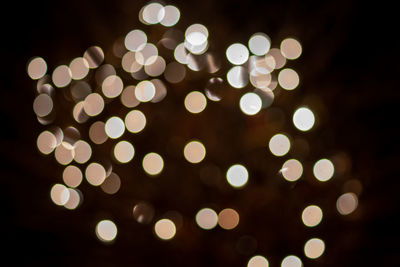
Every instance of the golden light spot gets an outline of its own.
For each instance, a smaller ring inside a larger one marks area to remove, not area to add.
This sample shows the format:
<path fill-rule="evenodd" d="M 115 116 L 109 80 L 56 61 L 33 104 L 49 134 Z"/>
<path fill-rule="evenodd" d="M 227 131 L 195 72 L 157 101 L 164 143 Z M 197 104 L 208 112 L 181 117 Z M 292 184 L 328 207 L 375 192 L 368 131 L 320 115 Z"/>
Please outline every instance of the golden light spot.
<path fill-rule="evenodd" d="M 269 144 L 269 148 L 272 154 L 276 156 L 282 156 L 286 155 L 289 151 L 291 146 L 289 138 L 286 135 L 282 134 L 276 134 L 270 139 Z"/>
<path fill-rule="evenodd" d="M 221 211 L 218 216 L 218 223 L 223 229 L 230 230 L 235 228 L 239 223 L 239 214 L 233 209 L 228 208 Z"/>
<path fill-rule="evenodd" d="M 203 111 L 206 107 L 207 103 L 206 97 L 200 92 L 196 91 L 191 91 L 185 98 L 184 103 L 185 107 L 189 112 L 194 113 L 199 113 Z"/>
<path fill-rule="evenodd" d="M 319 160 L 314 164 L 313 171 L 315 178 L 323 182 L 327 181 L 331 179 L 334 173 L 334 166 L 332 162 L 330 160 L 326 159 L 322 159 L 320 160 Z"/>
<path fill-rule="evenodd" d="M 203 229 L 208 230 L 212 229 L 217 225 L 218 221 L 218 217 L 217 213 L 213 210 L 209 208 L 202 208 L 196 215 L 196 222 L 199 227 Z"/>
<path fill-rule="evenodd" d="M 302 220 L 304 224 L 305 225 L 309 227 L 314 227 L 318 225 L 321 221 L 323 217 L 323 213 L 320 207 L 319 207 L 315 205 L 310 205 L 303 210 L 302 215 Z"/>
<path fill-rule="evenodd" d="M 82 140 L 78 140 L 74 145 L 74 152 L 75 150 L 74 156 L 74 160 L 77 162 L 82 164 L 87 162 L 90 158 L 92 154 L 92 150 L 90 146 L 87 142 Z"/>
<path fill-rule="evenodd" d="M 229 62 L 235 65 L 240 65 L 244 63 L 248 60 L 249 56 L 249 52 L 247 48 L 247 47 L 242 44 L 238 43 L 236 43 L 229 46 L 226 51 L 226 56 Z"/>
<path fill-rule="evenodd" d="M 226 177 L 229 184 L 234 187 L 237 188 L 243 187 L 247 182 L 248 180 L 248 172 L 246 168 L 242 165 L 238 164 L 234 164 L 236 165 L 233 165 L 227 170 Z"/>
<path fill-rule="evenodd" d="M 64 207 L 70 210 L 76 209 L 79 205 L 81 201 L 81 197 L 77 190 L 70 188 L 68 188 L 69 193 L 69 197 L 68 201 L 64 204 Z"/>
<path fill-rule="evenodd" d="M 141 132 L 144 128 L 146 124 L 146 118 L 145 116 L 141 111 L 137 110 L 132 110 L 126 115 L 125 120 L 126 129 L 130 132 L 134 133 L 138 133 Z"/>
<path fill-rule="evenodd" d="M 84 110 L 87 115 L 92 116 L 96 116 L 102 112 L 104 108 L 104 101 L 102 97 L 97 93 L 92 93 L 87 96 L 84 101 Z"/>
<path fill-rule="evenodd" d="M 118 175 L 113 172 L 105 179 L 105 181 L 101 184 L 101 188 L 105 193 L 109 194 L 113 194 L 117 193 L 120 188 L 121 184 L 121 181 Z"/>
<path fill-rule="evenodd" d="M 265 34 L 263 33 L 255 33 L 257 34 L 253 34 L 249 40 L 248 45 L 251 52 L 255 55 L 261 56 L 266 54 L 269 51 L 271 44 L 270 38 Z"/>
<path fill-rule="evenodd" d="M 47 70 L 47 65 L 44 59 L 40 57 L 34 57 L 29 63 L 27 69 L 28 74 L 30 78 L 36 80 L 41 78 L 46 74 Z"/>
<path fill-rule="evenodd" d="M 108 138 L 108 137 L 105 131 L 105 123 L 100 121 L 96 121 L 98 122 L 93 123 L 89 129 L 89 137 L 93 143 L 97 144 L 101 144 L 105 142 Z"/>
<path fill-rule="evenodd" d="M 293 255 L 289 255 L 282 260 L 281 267 L 301 267 L 303 266 L 302 261 L 298 257 Z"/>
<path fill-rule="evenodd" d="M 241 110 L 244 114 L 249 115 L 251 116 L 256 114 L 261 110 L 262 106 L 262 101 L 259 95 L 250 92 L 245 94 L 240 98 L 240 102 L 239 105 Z"/>
<path fill-rule="evenodd" d="M 168 240 L 172 239 L 175 235 L 176 233 L 176 229 L 175 225 L 171 220 L 167 219 L 162 219 L 158 221 L 157 221 L 154 227 L 155 232 L 157 236 L 158 237 L 163 240 Z"/>
<path fill-rule="evenodd" d="M 295 159 L 288 159 L 283 165 L 281 171 L 282 176 L 288 181 L 293 182 L 293 181 L 297 181 L 301 176 L 303 172 L 303 168 L 301 162 Z"/>
<path fill-rule="evenodd" d="M 152 100 L 155 95 L 155 87 L 153 83 L 149 81 L 142 81 L 138 83 L 135 89 L 135 95 L 137 99 L 141 102 L 147 102 L 151 100 Z"/>
<path fill-rule="evenodd" d="M 96 68 L 101 65 L 101 64 L 104 60 L 104 54 L 102 49 L 98 46 L 92 46 L 87 49 L 84 54 L 84 58 L 87 62 L 89 66 L 89 68 L 93 69 Z"/>
<path fill-rule="evenodd" d="M 85 173 L 86 178 L 89 183 L 90 184 L 94 186 L 98 186 L 102 184 L 104 181 L 106 177 L 106 172 L 103 166 L 98 163 L 92 162 L 94 163 L 90 163 L 87 167 Z"/>
<path fill-rule="evenodd" d="M 79 57 L 71 61 L 69 68 L 71 72 L 71 78 L 75 80 L 79 80 L 85 78 L 87 75 L 89 71 L 89 64 L 85 58 Z"/>
<path fill-rule="evenodd" d="M 312 238 L 305 243 L 304 250 L 305 255 L 309 258 L 314 259 L 319 258 L 324 252 L 325 248 L 325 244 L 322 239 L 316 238 Z"/>
<path fill-rule="evenodd" d="M 288 38 L 284 40 L 281 43 L 280 49 L 283 56 L 284 56 L 288 59 L 292 59 L 290 60 L 296 59 L 301 55 L 302 51 L 302 47 L 300 43 L 296 40 L 292 38 Z"/>
<path fill-rule="evenodd" d="M 269 265 L 269 263 L 266 258 L 260 255 L 255 255 L 257 256 L 253 256 L 248 262 L 247 267 L 268 267 Z"/>
<path fill-rule="evenodd" d="M 286 69 L 282 69 L 279 73 L 278 78 L 279 85 L 284 89 L 288 90 L 292 90 L 296 88 L 299 84 L 299 77 L 297 73 L 297 72 L 292 69 L 288 68 L 284 68 Z"/>
<path fill-rule="evenodd" d="M 126 163 L 130 161 L 131 161 L 134 156 L 135 151 L 133 145 L 130 143 L 126 141 L 121 141 L 117 143 L 114 148 L 114 157 L 121 163 Z"/>
<path fill-rule="evenodd" d="M 70 196 L 70 192 L 69 192 L 68 188 L 61 184 L 55 184 L 51 189 L 50 194 L 52 201 L 57 205 L 62 206 L 67 203 L 68 200 Z"/>
<path fill-rule="evenodd" d="M 74 149 L 68 143 L 64 142 L 62 142 L 55 150 L 55 157 L 58 163 L 62 164 L 63 165 L 67 165 L 73 160 L 74 156 Z"/>
<path fill-rule="evenodd" d="M 62 66 L 58 66 L 53 72 L 52 76 L 52 80 L 55 86 L 60 88 L 65 87 L 71 82 L 71 72 L 67 65 L 60 65 Z"/>
<path fill-rule="evenodd" d="M 192 163 L 197 163 L 201 162 L 204 158 L 206 154 L 206 150 L 204 146 L 201 142 L 197 141 L 192 141 L 188 143 L 187 143 L 184 148 L 184 155 L 186 160 Z"/>
<path fill-rule="evenodd" d="M 132 108 L 137 106 L 141 102 L 136 99 L 134 91 L 135 91 L 135 86 L 127 86 L 123 91 L 121 95 L 121 101 L 124 106 L 128 108 Z"/>
<path fill-rule="evenodd" d="M 53 133 L 52 133 L 48 131 L 44 131 L 38 136 L 37 141 L 37 146 L 40 152 L 46 155 L 50 154 L 55 149 L 57 145 L 57 141 L 56 138 Z"/>
<path fill-rule="evenodd" d="M 63 180 L 66 185 L 70 187 L 75 188 L 79 186 L 81 184 L 82 180 L 82 174 L 81 170 L 77 167 L 73 165 L 70 165 L 66 167 L 63 172 Z"/>
<path fill-rule="evenodd" d="M 162 170 L 164 166 L 164 162 L 162 158 L 159 154 L 155 153 L 151 152 L 153 153 L 148 153 L 143 159 L 142 166 L 146 173 L 150 175 L 158 175 Z"/>
<path fill-rule="evenodd" d="M 117 235 L 117 228 L 115 224 L 115 223 L 110 220 L 101 220 L 96 226 L 95 232 L 98 239 L 104 242 L 109 242 L 115 239 Z"/>
<path fill-rule="evenodd" d="M 313 112 L 309 109 L 305 107 L 301 107 L 303 108 L 298 108 L 295 112 L 293 116 L 293 122 L 296 128 L 302 131 L 306 131 L 310 130 L 313 126 L 315 121 L 315 118 Z"/>
<path fill-rule="evenodd" d="M 337 199 L 336 205 L 338 212 L 343 215 L 347 215 L 353 212 L 357 208 L 358 204 L 358 198 L 356 194 L 352 193 L 346 193 L 342 195 Z"/>
<path fill-rule="evenodd" d="M 105 124 L 105 132 L 109 138 L 116 139 L 122 136 L 125 130 L 125 125 L 122 119 L 118 117 L 115 116 L 108 119 Z"/>
<path fill-rule="evenodd" d="M 105 96 L 109 98 L 114 98 L 120 95 L 123 89 L 123 83 L 120 77 L 115 75 L 111 75 L 107 77 L 106 77 L 103 82 L 102 85 L 102 91 Z"/>

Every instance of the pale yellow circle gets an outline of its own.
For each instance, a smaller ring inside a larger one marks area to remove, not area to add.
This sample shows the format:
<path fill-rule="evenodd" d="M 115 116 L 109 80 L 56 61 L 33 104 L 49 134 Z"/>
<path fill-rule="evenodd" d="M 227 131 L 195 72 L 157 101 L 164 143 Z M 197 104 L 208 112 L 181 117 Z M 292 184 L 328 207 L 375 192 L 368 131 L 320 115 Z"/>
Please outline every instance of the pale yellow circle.
<path fill-rule="evenodd" d="M 157 221 L 154 227 L 155 232 L 158 237 L 163 240 L 167 240 L 171 239 L 175 236 L 176 232 L 176 227 L 174 223 L 171 220 L 167 219 L 162 219 L 158 221 Z"/>
<path fill-rule="evenodd" d="M 196 91 L 192 91 L 185 97 L 184 104 L 187 110 L 192 113 L 199 113 L 203 111 L 206 107 L 207 103 L 206 97 L 200 92 Z"/>
<path fill-rule="evenodd" d="M 303 210 L 302 215 L 302 220 L 304 224 L 305 225 L 309 227 L 314 227 L 318 225 L 321 221 L 323 217 L 323 213 L 320 207 L 319 207 L 315 205 L 310 205 Z"/>
<path fill-rule="evenodd" d="M 187 143 L 184 148 L 184 155 L 186 160 L 192 163 L 198 163 L 202 161 L 205 157 L 206 153 L 206 150 L 204 146 L 201 142 L 197 141 L 192 141 L 188 143 Z"/>
<path fill-rule="evenodd" d="M 162 170 L 164 166 L 164 162 L 162 158 L 159 154 L 152 152 L 144 156 L 142 164 L 143 168 L 147 174 L 151 175 L 155 175 L 159 174 Z"/>

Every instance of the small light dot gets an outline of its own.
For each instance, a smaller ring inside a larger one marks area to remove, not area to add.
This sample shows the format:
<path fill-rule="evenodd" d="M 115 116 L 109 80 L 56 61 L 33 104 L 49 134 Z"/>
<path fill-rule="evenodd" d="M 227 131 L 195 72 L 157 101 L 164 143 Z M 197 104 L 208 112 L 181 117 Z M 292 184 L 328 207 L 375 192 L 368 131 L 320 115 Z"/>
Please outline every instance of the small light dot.
<path fill-rule="evenodd" d="M 41 78 L 46 74 L 47 70 L 47 65 L 44 59 L 40 57 L 36 57 L 31 60 L 28 65 L 27 71 L 30 78 L 36 80 Z"/>
<path fill-rule="evenodd" d="M 96 226 L 95 232 L 98 239 L 104 242 L 109 242 L 115 239 L 117 235 L 117 228 L 115 224 L 115 223 L 110 220 L 101 220 Z"/>
<path fill-rule="evenodd" d="M 158 237 L 163 240 L 169 240 L 173 238 L 175 236 L 176 232 L 176 227 L 174 223 L 171 220 L 167 219 L 162 219 L 158 221 L 157 221 L 154 227 L 155 232 Z"/>
<path fill-rule="evenodd" d="M 306 225 L 308 227 L 314 227 L 318 225 L 321 221 L 323 216 L 323 212 L 322 212 L 321 208 L 315 205 L 310 205 L 303 210 L 302 215 L 302 220 L 305 226 Z"/>
<path fill-rule="evenodd" d="M 239 105 L 240 105 L 240 109 L 243 110 L 241 111 L 247 115 L 254 115 L 258 113 L 261 110 L 262 106 L 262 101 L 260 97 L 255 93 L 246 93 L 241 97 Z"/>
<path fill-rule="evenodd" d="M 187 143 L 184 148 L 184 155 L 186 159 L 186 160 L 192 163 L 197 163 L 201 162 L 204 158 L 206 154 L 206 150 L 204 146 L 201 142 L 197 141 L 192 141 L 188 143 Z"/>
<path fill-rule="evenodd" d="M 195 91 L 191 91 L 185 98 L 184 103 L 185 107 L 189 112 L 194 113 L 199 113 L 203 111 L 206 107 L 207 103 L 206 97 L 201 92 Z"/>
<path fill-rule="evenodd" d="M 162 170 L 164 166 L 164 162 L 162 158 L 159 154 L 155 153 L 151 152 L 153 153 L 148 153 L 143 159 L 142 166 L 146 173 L 150 175 L 155 175 L 159 174 Z"/>
<path fill-rule="evenodd" d="M 213 210 L 209 208 L 202 208 L 196 215 L 196 222 L 199 227 L 203 229 L 208 230 L 212 229 L 217 225 L 218 221 L 218 217 L 217 213 Z"/>
<path fill-rule="evenodd" d="M 248 180 L 248 172 L 246 168 L 242 165 L 238 164 L 234 164 L 236 165 L 233 165 L 227 170 L 226 177 L 229 184 L 234 187 L 237 188 L 243 187 L 247 182 Z"/>
<path fill-rule="evenodd" d="M 118 117 L 115 116 L 108 119 L 105 124 L 105 132 L 109 138 L 116 139 L 122 136 L 125 130 L 125 125 L 122 119 Z"/>
<path fill-rule="evenodd" d="M 323 182 L 327 181 L 331 179 L 334 173 L 334 166 L 332 162 L 330 160 L 326 159 L 321 159 L 314 164 L 313 171 L 314 175 L 318 180 Z"/>
<path fill-rule="evenodd" d="M 289 152 L 290 148 L 290 142 L 289 138 L 285 135 L 281 134 L 276 134 L 270 139 L 269 144 L 269 148 L 272 154 L 276 156 L 283 156 L 287 154 Z"/>
<path fill-rule="evenodd" d="M 356 194 L 352 193 L 346 193 L 342 195 L 337 199 L 336 205 L 338 212 L 343 215 L 347 215 L 353 212 L 357 208 L 358 204 L 358 199 Z"/>
<path fill-rule="evenodd" d="M 266 258 L 260 255 L 255 255 L 257 256 L 253 256 L 248 262 L 247 267 L 268 267 L 269 265 L 269 263 Z"/>
<path fill-rule="evenodd" d="M 306 242 L 304 248 L 304 252 L 307 257 L 311 259 L 315 259 L 320 257 L 324 252 L 325 248 L 325 244 L 322 239 L 316 238 L 312 238 Z"/>
<path fill-rule="evenodd" d="M 130 143 L 126 141 L 119 141 L 115 146 L 114 151 L 114 155 L 117 160 L 122 163 L 126 163 L 130 161 L 131 161 L 134 156 L 135 151 L 133 145 Z"/>
<path fill-rule="evenodd" d="M 315 121 L 315 118 L 313 113 L 310 109 L 303 107 L 302 108 L 298 108 L 295 112 L 293 116 L 293 122 L 296 128 L 302 131 L 306 131 L 310 130 L 313 126 Z"/>
<path fill-rule="evenodd" d="M 240 65 L 244 63 L 248 60 L 249 56 L 249 52 L 247 48 L 247 47 L 242 44 L 238 43 L 236 43 L 229 46 L 226 51 L 226 56 L 229 62 L 235 65 Z"/>

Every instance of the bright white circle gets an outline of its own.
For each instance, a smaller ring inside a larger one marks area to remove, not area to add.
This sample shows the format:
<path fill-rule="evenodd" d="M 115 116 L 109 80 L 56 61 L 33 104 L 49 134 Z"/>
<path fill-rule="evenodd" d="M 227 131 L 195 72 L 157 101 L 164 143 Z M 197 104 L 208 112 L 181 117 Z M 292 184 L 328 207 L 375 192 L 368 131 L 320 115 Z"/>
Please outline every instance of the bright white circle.
<path fill-rule="evenodd" d="M 269 51 L 271 44 L 270 38 L 265 34 L 263 33 L 257 33 L 253 35 L 252 35 L 250 39 L 249 38 L 249 43 L 248 43 L 250 51 L 255 55 L 260 56 L 264 55 Z"/>
<path fill-rule="evenodd" d="M 303 107 L 296 110 L 293 116 L 293 122 L 296 128 L 302 131 L 306 131 L 310 130 L 313 126 L 315 121 L 315 118 L 313 112 L 309 109 L 305 107 Z"/>
<path fill-rule="evenodd" d="M 108 119 L 105 124 L 105 131 L 107 135 L 108 136 L 113 139 L 120 138 L 118 137 L 122 136 L 125 130 L 125 125 L 122 119 L 118 117 L 115 116 Z"/>
<path fill-rule="evenodd" d="M 238 43 L 236 43 L 229 46 L 226 51 L 226 56 L 229 62 L 235 65 L 240 65 L 244 63 L 248 60 L 249 56 L 249 52 L 247 48 L 247 47 L 242 44 Z"/>
<path fill-rule="evenodd" d="M 227 170 L 226 176 L 228 183 L 232 186 L 237 188 L 242 187 L 247 183 L 248 179 L 248 172 L 246 168 L 243 165 L 237 164 L 233 165 Z"/>
<path fill-rule="evenodd" d="M 249 92 L 243 95 L 240 100 L 240 108 L 244 114 L 245 113 L 247 115 L 254 115 L 258 113 L 261 110 L 262 106 L 262 102 L 261 98 L 257 94 Z"/>

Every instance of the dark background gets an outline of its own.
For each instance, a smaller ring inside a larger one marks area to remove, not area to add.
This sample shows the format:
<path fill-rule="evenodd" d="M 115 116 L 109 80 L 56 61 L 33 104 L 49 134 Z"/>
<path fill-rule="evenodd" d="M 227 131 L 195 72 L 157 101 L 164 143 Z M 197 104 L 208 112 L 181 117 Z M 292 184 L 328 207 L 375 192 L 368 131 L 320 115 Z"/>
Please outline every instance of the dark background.
<path fill-rule="evenodd" d="M 275 48 L 286 36 L 294 36 L 302 42 L 303 54 L 294 66 L 303 81 L 298 96 L 302 99 L 307 95 L 316 95 L 322 100 L 325 112 L 323 130 L 314 135 L 321 150 L 345 150 L 352 159 L 352 174 L 364 184 L 356 216 L 348 218 L 329 216 L 330 221 L 319 230 L 328 247 L 324 255 L 316 261 L 304 260 L 305 266 L 396 266 L 400 255 L 398 214 L 399 210 L 398 152 L 399 120 L 397 115 L 399 95 L 397 70 L 399 51 L 397 15 L 395 9 L 384 2 L 332 1 L 320 3 L 313 1 L 203 1 L 167 2 L 177 5 L 181 12 L 180 30 L 195 22 L 209 26 L 210 36 L 216 36 L 214 51 L 223 53 L 228 44 L 237 41 L 245 42 L 252 33 L 260 31 L 270 34 Z M 35 96 L 34 84 L 26 74 L 26 64 L 32 56 L 41 56 L 46 59 L 50 70 L 83 53 L 87 47 L 95 44 L 105 48 L 111 47 L 113 41 L 135 27 L 141 27 L 136 14 L 146 1 L 73 1 L 15 2 L 3 11 L 2 52 L 1 109 L 1 163 L 2 243 L 6 247 L 4 260 L 10 265 L 74 266 L 115 266 L 119 265 L 142 266 L 244 266 L 251 255 L 231 255 L 228 244 L 235 239 L 224 236 L 221 230 L 206 234 L 198 231 L 195 237 L 181 237 L 169 243 L 160 242 L 151 235 L 151 226 L 134 225 L 132 230 L 124 235 L 120 232 L 116 242 L 111 245 L 104 245 L 97 240 L 93 232 L 97 220 L 103 216 L 101 211 L 108 199 L 92 201 L 81 209 L 70 211 L 54 206 L 49 197 L 49 189 L 61 172 L 55 162 L 40 155 L 35 147 L 36 137 L 43 128 L 37 121 L 32 109 L 32 102 Z M 278 266 L 281 258 L 291 251 L 303 258 L 301 241 L 285 237 L 273 239 L 279 249 L 269 250 L 260 245 L 256 251 L 269 259 L 272 266 Z M 261 222 L 262 216 L 248 226 L 261 243 L 268 238 Z M 268 227 L 291 228 L 293 223 L 286 221 L 268 225 Z M 134 222 L 122 220 L 119 224 L 120 231 Z M 128 205 L 125 199 L 121 200 L 120 205 Z"/>

